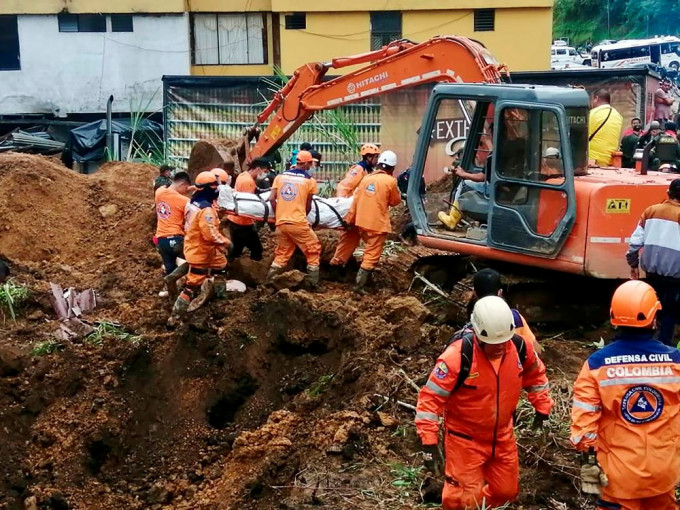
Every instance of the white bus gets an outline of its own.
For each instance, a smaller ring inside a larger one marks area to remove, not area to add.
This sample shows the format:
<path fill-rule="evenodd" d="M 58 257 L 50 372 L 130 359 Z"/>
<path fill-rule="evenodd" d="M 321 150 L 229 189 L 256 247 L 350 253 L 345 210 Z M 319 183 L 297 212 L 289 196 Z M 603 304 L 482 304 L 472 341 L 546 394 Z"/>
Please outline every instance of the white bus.
<path fill-rule="evenodd" d="M 624 40 L 611 44 L 599 45 L 591 49 L 591 66 L 601 68 L 615 68 L 630 67 L 654 63 L 670 69 L 678 70 L 680 66 L 680 38 L 672 36 L 665 36 L 648 39 L 632 40 Z"/>
<path fill-rule="evenodd" d="M 567 42 L 560 40 L 556 40 L 551 47 L 551 69 L 563 69 L 571 67 L 580 67 L 585 64 L 590 66 L 590 59 L 587 54 L 584 56 L 580 54 L 574 47 L 568 46 Z"/>

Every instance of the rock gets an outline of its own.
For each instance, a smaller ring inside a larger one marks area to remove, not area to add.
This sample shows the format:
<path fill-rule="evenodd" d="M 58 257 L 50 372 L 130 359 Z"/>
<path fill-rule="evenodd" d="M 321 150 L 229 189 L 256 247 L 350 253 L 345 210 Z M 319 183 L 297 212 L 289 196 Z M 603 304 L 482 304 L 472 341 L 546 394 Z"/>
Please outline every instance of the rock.
<path fill-rule="evenodd" d="M 306 274 L 300 271 L 296 270 L 291 270 L 279 275 L 272 279 L 271 284 L 276 290 L 291 289 L 300 287 L 306 278 Z"/>
<path fill-rule="evenodd" d="M 24 506 L 25 510 L 38 510 L 37 501 L 36 497 L 34 496 L 29 496 L 24 502 Z"/>
<path fill-rule="evenodd" d="M 387 413 L 382 411 L 378 411 L 377 414 L 381 424 L 385 427 L 390 428 L 396 428 L 399 424 L 398 420 L 391 415 Z"/>
<path fill-rule="evenodd" d="M 111 217 L 117 214 L 118 212 L 118 206 L 114 204 L 107 204 L 100 207 L 99 206 L 99 211 L 103 218 L 106 218 Z"/>
<path fill-rule="evenodd" d="M 419 324 L 421 324 L 430 317 L 431 313 L 418 299 L 412 296 L 398 296 L 388 299 L 385 303 L 384 308 L 386 312 L 385 318 L 392 323 L 397 323 L 406 320 L 414 320 Z"/>
<path fill-rule="evenodd" d="M 35 321 L 42 319 L 46 315 L 40 310 L 36 310 L 30 314 L 26 317 L 28 320 Z"/>
<path fill-rule="evenodd" d="M 18 375 L 21 371 L 23 367 L 23 363 L 19 351 L 8 346 L 0 347 L 0 377 L 5 377 Z"/>
<path fill-rule="evenodd" d="M 151 487 L 148 492 L 146 498 L 148 503 L 153 505 L 158 504 L 164 504 L 168 502 L 170 498 L 170 493 L 162 484 L 158 483 Z"/>

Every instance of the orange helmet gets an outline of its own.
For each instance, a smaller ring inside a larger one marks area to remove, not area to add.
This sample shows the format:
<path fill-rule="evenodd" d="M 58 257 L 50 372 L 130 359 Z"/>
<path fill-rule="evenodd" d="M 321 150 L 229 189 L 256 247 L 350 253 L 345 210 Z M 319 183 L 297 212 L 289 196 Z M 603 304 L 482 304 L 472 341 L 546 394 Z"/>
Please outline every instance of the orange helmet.
<path fill-rule="evenodd" d="M 302 150 L 297 153 L 296 161 L 300 163 L 306 163 L 308 162 L 317 161 L 309 151 Z"/>
<path fill-rule="evenodd" d="M 200 172 L 197 176 L 195 180 L 195 184 L 197 188 L 216 187 L 219 183 L 217 177 L 214 173 L 206 171 Z"/>
<path fill-rule="evenodd" d="M 368 155 L 380 154 L 380 150 L 375 144 L 368 143 L 364 144 L 363 144 L 360 150 L 360 154 L 363 156 Z"/>
<path fill-rule="evenodd" d="M 615 326 L 623 326 L 641 328 L 646 328 L 650 327 L 657 312 L 661 309 L 661 305 L 653 288 L 647 283 L 637 280 L 631 280 L 620 285 L 613 294 L 611 305 L 610 316 L 611 324 Z"/>
<path fill-rule="evenodd" d="M 220 184 L 225 184 L 230 180 L 227 172 L 221 168 L 214 168 L 211 172 L 216 176 Z"/>

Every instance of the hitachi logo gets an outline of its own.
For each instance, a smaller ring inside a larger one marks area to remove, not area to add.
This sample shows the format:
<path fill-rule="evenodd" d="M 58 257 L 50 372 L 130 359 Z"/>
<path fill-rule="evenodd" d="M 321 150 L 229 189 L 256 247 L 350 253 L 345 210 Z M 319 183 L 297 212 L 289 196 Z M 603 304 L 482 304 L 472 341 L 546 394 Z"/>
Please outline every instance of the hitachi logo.
<path fill-rule="evenodd" d="M 374 84 L 383 81 L 389 77 L 389 73 L 385 71 L 370 77 L 357 82 L 350 82 L 347 86 L 348 93 L 352 94 L 368 85 Z"/>

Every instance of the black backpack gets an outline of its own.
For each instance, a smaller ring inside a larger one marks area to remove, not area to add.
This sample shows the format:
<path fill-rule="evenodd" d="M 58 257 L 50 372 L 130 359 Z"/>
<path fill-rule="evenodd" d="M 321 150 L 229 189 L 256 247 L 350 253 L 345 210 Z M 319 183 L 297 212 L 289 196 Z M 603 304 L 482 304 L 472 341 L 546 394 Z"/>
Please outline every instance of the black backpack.
<path fill-rule="evenodd" d="M 463 384 L 470 374 L 473 359 L 474 347 L 473 343 L 474 339 L 474 333 L 471 328 L 467 327 L 456 334 L 457 338 L 453 341 L 459 341 L 463 342 L 461 348 L 461 363 L 459 372 L 453 389 L 451 393 L 455 393 Z M 511 340 L 514 344 L 519 356 L 520 361 L 523 367 L 526 360 L 526 345 L 523 338 L 518 335 L 514 335 Z"/>

